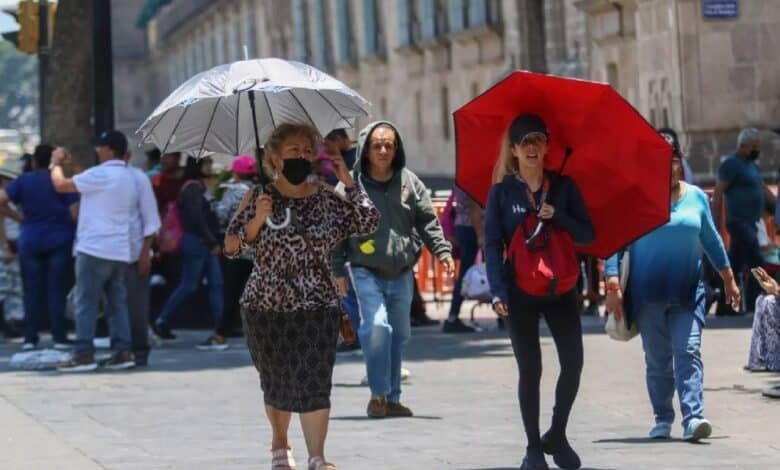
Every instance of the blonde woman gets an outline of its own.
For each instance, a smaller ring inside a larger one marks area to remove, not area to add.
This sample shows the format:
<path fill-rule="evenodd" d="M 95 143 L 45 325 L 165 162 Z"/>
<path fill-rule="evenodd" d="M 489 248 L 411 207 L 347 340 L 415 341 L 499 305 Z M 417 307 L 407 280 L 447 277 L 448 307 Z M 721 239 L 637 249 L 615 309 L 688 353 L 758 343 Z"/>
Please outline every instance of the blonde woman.
<path fill-rule="evenodd" d="M 547 227 L 536 240 L 548 240 L 545 244 L 560 243 L 559 247 L 542 246 L 540 250 L 563 247 L 576 265 L 573 243 L 588 244 L 594 240 L 594 230 L 578 188 L 572 180 L 564 177 L 559 178 L 543 170 L 550 137 L 545 124 L 538 116 L 527 114 L 517 117 L 509 126 L 496 170 L 496 182 L 490 191 L 484 217 L 484 235 L 488 280 L 494 297 L 493 306 L 497 314 L 505 318 L 519 370 L 519 401 L 528 444 L 522 468 L 527 470 L 548 469 L 544 454 L 552 454 L 557 465 L 564 469 L 578 469 L 581 461 L 566 439 L 567 423 L 578 389 L 583 361 L 582 331 L 578 311 L 576 289 L 573 284 L 563 292 L 553 289 L 542 295 L 521 287 L 517 280 L 534 271 L 535 266 L 504 254 L 513 250 L 516 232 L 521 236 L 520 243 L 525 244 L 538 219 L 544 221 Z M 540 382 L 542 369 L 539 336 L 539 320 L 543 315 L 556 344 L 561 370 L 558 380 L 551 428 L 544 436 L 540 436 L 539 421 Z M 566 233 L 562 239 L 555 230 Z M 557 180 L 552 189 L 550 180 Z"/>
<path fill-rule="evenodd" d="M 340 319 L 340 299 L 330 268 L 330 254 L 337 243 L 349 237 L 369 234 L 377 230 L 380 215 L 364 191 L 352 179 L 340 155 L 330 157 L 336 175 L 346 189 L 344 198 L 318 182 L 311 183 L 312 166 L 319 137 L 312 127 L 283 123 L 272 134 L 265 146 L 264 170 L 274 182 L 262 189 L 255 188 L 247 193 L 227 230 L 224 252 L 233 257 L 248 252 L 254 255 L 254 267 L 241 300 L 244 329 L 252 359 L 259 372 L 267 416 L 272 428 L 272 469 L 296 469 L 287 434 L 292 412 L 299 413 L 308 451 L 310 470 L 328 470 L 336 468 L 324 459 L 324 446 L 329 422 L 331 383 Z"/>

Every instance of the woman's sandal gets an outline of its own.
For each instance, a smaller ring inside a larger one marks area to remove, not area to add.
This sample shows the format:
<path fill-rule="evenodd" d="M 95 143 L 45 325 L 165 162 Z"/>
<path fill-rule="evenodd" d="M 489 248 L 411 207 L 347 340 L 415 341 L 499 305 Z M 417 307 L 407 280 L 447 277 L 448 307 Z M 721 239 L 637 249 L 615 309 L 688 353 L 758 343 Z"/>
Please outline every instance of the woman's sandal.
<path fill-rule="evenodd" d="M 313 457 L 309 459 L 308 470 L 336 470 L 336 466 L 334 464 L 326 462 L 323 457 Z"/>
<path fill-rule="evenodd" d="M 279 448 L 281 449 L 271 450 L 272 460 L 271 470 L 296 470 L 296 463 L 292 453 L 292 448 Z"/>

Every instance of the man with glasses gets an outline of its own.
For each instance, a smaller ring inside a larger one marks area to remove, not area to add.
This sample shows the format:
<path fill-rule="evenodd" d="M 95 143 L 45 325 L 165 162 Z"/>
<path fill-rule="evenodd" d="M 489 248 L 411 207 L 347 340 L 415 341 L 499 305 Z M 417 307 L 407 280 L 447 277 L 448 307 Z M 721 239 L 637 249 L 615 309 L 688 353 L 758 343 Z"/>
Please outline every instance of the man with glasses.
<path fill-rule="evenodd" d="M 401 387 L 401 367 L 403 352 L 411 334 L 410 313 L 414 281 L 413 268 L 416 262 L 419 245 L 414 238 L 415 230 L 425 245 L 443 264 L 450 274 L 454 269 L 450 243 L 446 241 L 425 186 L 415 174 L 406 168 L 406 156 L 400 135 L 390 122 L 379 122 L 368 125 L 359 135 L 357 151 L 358 161 L 353 172 L 355 180 L 362 185 L 381 214 L 379 230 L 370 236 L 348 239 L 334 254 L 334 271 L 339 280 L 342 293 L 346 292 L 346 263 L 349 267 L 352 285 L 356 291 L 361 322 L 358 333 L 366 365 L 371 396 L 367 409 L 367 415 L 372 418 L 412 416 L 412 411 L 400 403 Z"/>

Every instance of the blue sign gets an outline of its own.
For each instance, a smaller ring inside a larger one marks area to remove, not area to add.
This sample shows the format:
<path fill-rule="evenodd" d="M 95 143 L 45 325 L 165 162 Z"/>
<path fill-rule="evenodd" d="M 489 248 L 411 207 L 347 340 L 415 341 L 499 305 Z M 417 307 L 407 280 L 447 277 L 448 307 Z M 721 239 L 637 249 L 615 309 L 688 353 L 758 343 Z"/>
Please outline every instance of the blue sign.
<path fill-rule="evenodd" d="M 702 0 L 702 14 L 705 19 L 728 19 L 737 18 L 739 15 L 739 0 Z"/>

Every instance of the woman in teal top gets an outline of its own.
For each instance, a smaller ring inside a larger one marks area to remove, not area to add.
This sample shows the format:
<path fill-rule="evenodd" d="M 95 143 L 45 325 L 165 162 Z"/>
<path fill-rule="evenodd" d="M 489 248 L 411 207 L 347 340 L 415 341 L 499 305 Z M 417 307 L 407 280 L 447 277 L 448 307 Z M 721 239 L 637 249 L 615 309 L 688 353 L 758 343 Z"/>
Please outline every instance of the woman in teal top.
<path fill-rule="evenodd" d="M 723 243 L 714 225 L 707 196 L 697 187 L 682 182 L 681 157 L 675 142 L 671 142 L 675 150 L 672 167 L 671 210 L 669 223 L 642 237 L 629 247 L 630 259 L 629 288 L 631 317 L 638 325 L 645 354 L 647 387 L 655 418 L 655 425 L 650 432 L 651 438 L 669 438 L 674 417 L 672 402 L 676 385 L 682 414 L 683 439 L 694 442 L 710 436 L 712 426 L 703 416 L 703 365 L 700 350 L 706 305 L 702 277 L 702 250 L 719 272 L 724 282 L 727 301 L 737 307 L 740 297 Z M 619 321 L 624 315 L 619 279 L 618 254 L 606 261 L 605 274 L 607 285 L 607 309 Z"/>

